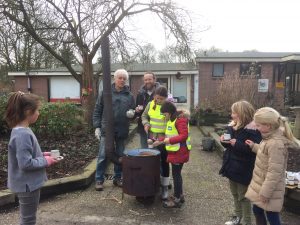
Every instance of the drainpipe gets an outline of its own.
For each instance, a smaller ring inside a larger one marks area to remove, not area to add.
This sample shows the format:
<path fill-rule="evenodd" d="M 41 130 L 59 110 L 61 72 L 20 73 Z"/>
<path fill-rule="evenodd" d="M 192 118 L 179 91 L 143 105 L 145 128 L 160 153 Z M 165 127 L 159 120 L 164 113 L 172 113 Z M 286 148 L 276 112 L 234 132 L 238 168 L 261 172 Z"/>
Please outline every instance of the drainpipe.
<path fill-rule="evenodd" d="M 106 136 L 105 137 L 105 151 L 106 157 L 108 157 L 113 163 L 120 164 L 120 156 L 116 153 L 114 143 L 114 122 L 112 106 L 112 99 L 111 78 L 110 59 L 109 42 L 109 38 L 105 37 L 102 42 L 101 47 L 102 62 L 103 74 L 103 90 L 104 110 L 104 114 L 106 122 L 105 131 Z"/>
<path fill-rule="evenodd" d="M 31 87 L 31 80 L 29 75 L 29 71 L 26 71 L 27 81 L 27 87 L 28 93 L 31 93 L 32 88 Z"/>

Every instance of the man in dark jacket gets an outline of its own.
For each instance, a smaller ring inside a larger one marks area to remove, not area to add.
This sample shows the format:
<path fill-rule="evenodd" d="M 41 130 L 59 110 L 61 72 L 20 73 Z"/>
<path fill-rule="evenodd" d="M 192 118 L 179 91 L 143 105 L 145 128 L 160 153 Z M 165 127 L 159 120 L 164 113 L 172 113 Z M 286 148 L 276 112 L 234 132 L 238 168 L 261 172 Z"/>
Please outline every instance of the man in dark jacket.
<path fill-rule="evenodd" d="M 160 85 L 156 81 L 155 75 L 151 72 L 146 72 L 143 78 L 144 84 L 139 91 L 136 98 L 136 107 L 135 112 L 136 110 L 136 116 L 138 120 L 138 128 L 137 130 L 140 135 L 140 142 L 141 148 L 148 148 L 147 139 L 147 135 L 144 129 L 144 127 L 141 120 L 141 116 L 145 109 L 148 103 L 153 100 L 153 95 L 155 91 L 155 89 Z"/>
<path fill-rule="evenodd" d="M 128 79 L 128 75 L 127 71 L 123 69 L 120 69 L 115 72 L 114 77 L 114 82 L 112 85 L 112 102 L 114 122 L 114 141 L 116 150 L 119 156 L 122 156 L 125 148 L 125 140 L 128 136 L 129 130 L 129 125 L 130 121 L 128 117 L 127 111 L 131 109 L 134 110 L 135 107 L 134 98 L 127 85 L 125 84 Z M 94 111 L 93 116 L 93 125 L 96 129 L 95 130 L 95 136 L 100 140 L 99 151 L 96 169 L 96 190 L 103 191 L 104 175 L 106 167 L 105 146 L 105 129 L 106 123 L 105 119 L 104 110 L 103 92 L 101 92 L 97 100 Z M 122 169 L 120 165 L 114 165 L 114 177 L 113 184 L 120 187 L 122 186 Z"/>

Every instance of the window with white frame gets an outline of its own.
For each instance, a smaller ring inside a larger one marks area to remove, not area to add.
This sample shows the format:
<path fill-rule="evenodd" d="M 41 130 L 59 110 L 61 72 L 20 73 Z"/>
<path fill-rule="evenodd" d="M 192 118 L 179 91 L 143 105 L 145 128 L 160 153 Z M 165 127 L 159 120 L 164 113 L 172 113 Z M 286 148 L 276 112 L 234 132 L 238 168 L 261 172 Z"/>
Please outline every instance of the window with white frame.
<path fill-rule="evenodd" d="M 176 103 L 187 103 L 187 78 L 186 76 L 182 76 L 180 79 L 174 78 L 173 81 L 173 88 L 172 93 Z"/>
<path fill-rule="evenodd" d="M 212 76 L 215 77 L 220 77 L 224 76 L 224 64 L 222 63 L 214 63 L 213 65 L 213 69 Z"/>

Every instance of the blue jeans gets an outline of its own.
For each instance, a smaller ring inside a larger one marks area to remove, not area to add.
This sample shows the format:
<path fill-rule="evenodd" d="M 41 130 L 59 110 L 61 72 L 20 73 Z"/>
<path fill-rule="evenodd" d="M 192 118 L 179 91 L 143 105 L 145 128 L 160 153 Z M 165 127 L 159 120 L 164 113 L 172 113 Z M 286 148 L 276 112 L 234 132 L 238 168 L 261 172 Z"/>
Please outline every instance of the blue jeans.
<path fill-rule="evenodd" d="M 107 159 L 105 155 L 105 137 L 101 137 L 101 138 L 99 146 L 99 150 L 96 168 L 96 172 L 95 179 L 97 183 L 97 181 L 104 182 L 104 176 L 107 164 Z M 119 138 L 115 138 L 114 141 L 115 145 L 115 149 L 117 153 L 120 157 L 124 155 L 123 154 L 125 147 L 125 139 Z M 121 165 L 114 164 L 114 179 L 121 179 L 122 175 L 122 169 Z"/>
<path fill-rule="evenodd" d="M 279 212 L 276 212 L 266 211 L 263 209 L 255 205 L 253 205 L 253 212 L 256 218 L 260 218 L 261 220 L 265 221 L 265 224 L 267 224 L 266 221 L 266 217 L 267 215 L 268 222 L 269 220 L 270 225 L 281 225 L 280 219 Z M 266 214 L 266 216 L 264 215 Z"/>
<path fill-rule="evenodd" d="M 141 131 L 139 132 L 140 138 L 140 145 L 142 149 L 148 148 L 147 138 L 148 140 L 147 133 L 145 131 Z"/>

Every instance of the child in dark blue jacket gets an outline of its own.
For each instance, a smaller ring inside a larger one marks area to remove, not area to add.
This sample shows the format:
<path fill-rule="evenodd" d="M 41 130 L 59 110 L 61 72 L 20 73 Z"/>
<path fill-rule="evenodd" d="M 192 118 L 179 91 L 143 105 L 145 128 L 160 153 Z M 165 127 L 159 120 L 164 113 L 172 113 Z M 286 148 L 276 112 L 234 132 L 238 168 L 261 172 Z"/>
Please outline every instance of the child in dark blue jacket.
<path fill-rule="evenodd" d="M 249 146 L 245 144 L 245 140 L 249 139 L 256 143 L 261 142 L 261 134 L 255 127 L 253 120 L 253 116 L 255 112 L 254 107 L 248 102 L 243 100 L 234 103 L 231 108 L 231 114 L 232 120 L 227 129 L 227 133 L 230 134 L 230 140 L 225 140 L 223 134 L 220 138 L 221 143 L 226 149 L 223 156 L 223 164 L 219 174 L 228 178 L 229 178 L 230 189 L 233 196 L 234 202 L 235 214 L 231 220 L 226 222 L 225 225 L 231 225 L 240 224 L 243 218 L 243 225 L 251 225 L 251 206 L 250 201 L 245 198 L 245 194 L 252 177 L 256 155 L 251 150 Z"/>

